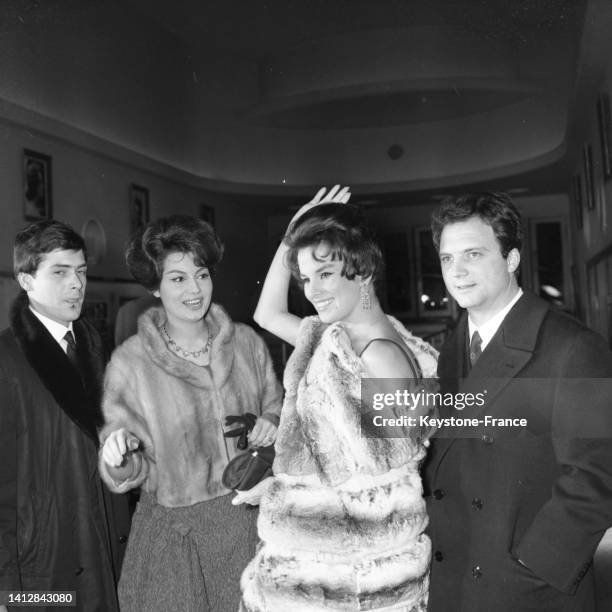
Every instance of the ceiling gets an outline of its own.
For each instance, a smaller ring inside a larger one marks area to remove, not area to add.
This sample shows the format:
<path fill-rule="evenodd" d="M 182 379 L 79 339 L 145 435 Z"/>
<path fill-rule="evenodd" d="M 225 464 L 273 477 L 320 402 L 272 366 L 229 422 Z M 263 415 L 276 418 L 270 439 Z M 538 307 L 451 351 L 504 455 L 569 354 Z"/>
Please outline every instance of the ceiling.
<path fill-rule="evenodd" d="M 283 188 L 297 192 L 333 178 L 353 183 L 364 199 L 394 202 L 397 193 L 434 194 L 465 187 L 514 189 L 517 193 L 546 193 L 564 191 L 583 105 L 590 105 L 600 66 L 609 56 L 610 35 L 601 36 L 611 11 L 601 0 L 265 0 L 209 2 L 198 0 L 126 0 L 142 19 L 166 30 L 183 45 L 194 64 L 194 80 L 202 79 L 215 99 L 215 121 L 239 149 L 254 150 L 253 142 L 264 142 L 250 168 L 230 171 L 228 183 L 252 185 L 269 192 Z M 298 170 L 273 172 L 291 157 Z M 215 70 L 224 72 L 224 78 L 211 76 Z M 294 157 L 291 146 L 302 153 Z"/>

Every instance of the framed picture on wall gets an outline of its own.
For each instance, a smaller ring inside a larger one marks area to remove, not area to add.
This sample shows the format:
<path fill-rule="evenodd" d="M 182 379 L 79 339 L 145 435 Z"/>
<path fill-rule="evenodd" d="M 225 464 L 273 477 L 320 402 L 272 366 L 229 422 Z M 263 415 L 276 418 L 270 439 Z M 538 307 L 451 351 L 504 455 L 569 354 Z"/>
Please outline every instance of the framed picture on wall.
<path fill-rule="evenodd" d="M 209 205 L 201 203 L 202 204 L 198 204 L 197 209 L 196 216 L 201 219 L 207 222 L 214 228 L 215 226 L 215 209 Z"/>
<path fill-rule="evenodd" d="M 146 188 L 135 184 L 131 184 L 130 189 L 129 207 L 130 223 L 130 233 L 134 233 L 148 223 L 149 219 L 149 190 Z"/>
<path fill-rule="evenodd" d="M 24 148 L 23 155 L 23 201 L 24 219 L 31 221 L 35 221 L 52 218 L 52 213 L 51 160 L 50 156 L 30 150 Z"/>
<path fill-rule="evenodd" d="M 585 144 L 583 148 L 583 170 L 586 208 L 589 210 L 593 210 L 596 206 L 596 191 L 593 166 L 592 153 L 592 148 L 590 144 Z"/>
<path fill-rule="evenodd" d="M 612 175 L 612 124 L 610 106 L 610 97 L 605 93 L 599 96 L 597 104 L 599 129 L 602 155 L 602 164 L 604 179 L 608 180 Z"/>

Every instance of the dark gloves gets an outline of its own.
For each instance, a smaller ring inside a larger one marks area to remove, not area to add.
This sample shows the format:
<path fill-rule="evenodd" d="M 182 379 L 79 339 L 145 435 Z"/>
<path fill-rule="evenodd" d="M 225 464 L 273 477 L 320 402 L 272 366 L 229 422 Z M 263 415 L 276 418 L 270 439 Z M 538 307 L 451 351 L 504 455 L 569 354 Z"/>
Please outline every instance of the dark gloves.
<path fill-rule="evenodd" d="M 247 449 L 248 445 L 248 434 L 253 428 L 257 419 L 255 415 L 251 413 L 246 413 L 241 415 L 230 415 L 226 417 L 225 426 L 231 426 L 236 424 L 240 425 L 224 433 L 224 436 L 229 438 L 234 437 L 239 437 L 237 444 L 237 448 L 241 450 Z"/>

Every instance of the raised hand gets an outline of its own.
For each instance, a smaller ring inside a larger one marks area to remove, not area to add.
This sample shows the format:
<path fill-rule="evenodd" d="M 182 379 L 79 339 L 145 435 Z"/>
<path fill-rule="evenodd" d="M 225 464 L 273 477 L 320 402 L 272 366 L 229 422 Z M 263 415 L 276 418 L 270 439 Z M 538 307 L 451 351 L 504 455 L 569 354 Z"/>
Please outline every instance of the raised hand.
<path fill-rule="evenodd" d="M 254 316 L 255 321 L 261 326 L 291 345 L 295 345 L 301 321 L 299 317 L 289 312 L 287 295 L 289 290 L 290 272 L 286 262 L 286 254 L 289 248 L 285 241 L 282 241 L 277 250 L 266 277 Z M 299 209 L 290 222 L 289 227 L 307 211 L 316 206 L 329 203 L 347 203 L 350 197 L 350 188 L 336 185 L 329 190 L 323 186 L 310 201 Z M 265 443 L 262 438 L 269 437 L 272 432 L 261 431 L 261 443 Z M 252 435 L 250 443 L 254 442 Z M 262 422 L 261 427 L 265 427 Z"/>
<path fill-rule="evenodd" d="M 337 184 L 328 191 L 326 187 L 322 187 L 315 195 L 309 203 L 313 205 L 331 202 L 343 203 L 347 203 L 350 197 L 350 187 L 348 186 L 342 187 Z"/>
<path fill-rule="evenodd" d="M 319 189 L 313 198 L 299 209 L 290 222 L 289 227 L 307 211 L 318 205 L 329 203 L 347 203 L 349 200 L 351 195 L 349 186 L 342 187 L 338 184 L 327 190 L 326 186 Z"/>

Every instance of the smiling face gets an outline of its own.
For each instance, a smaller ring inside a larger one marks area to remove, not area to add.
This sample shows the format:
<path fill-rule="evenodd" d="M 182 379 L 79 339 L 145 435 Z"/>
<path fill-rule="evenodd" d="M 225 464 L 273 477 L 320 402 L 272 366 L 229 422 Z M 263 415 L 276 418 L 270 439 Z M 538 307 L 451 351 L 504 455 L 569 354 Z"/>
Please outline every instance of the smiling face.
<path fill-rule="evenodd" d="M 193 254 L 187 253 L 174 252 L 167 255 L 163 264 L 161 280 L 158 290 L 154 291 L 154 295 L 160 298 L 164 307 L 170 325 L 178 325 L 200 321 L 206 314 L 211 303 L 213 284 L 207 267 L 197 265 L 194 260 Z"/>
<path fill-rule="evenodd" d="M 39 313 L 53 320 L 66 326 L 72 321 L 76 320 L 80 315 L 85 294 L 87 265 L 82 251 L 56 249 L 43 255 L 36 271 L 32 274 L 20 273 L 18 277 L 19 284 L 27 293 L 31 306 Z"/>
<path fill-rule="evenodd" d="M 363 312 L 360 303 L 360 284 L 361 278 L 357 275 L 352 281 L 342 275 L 343 261 L 338 259 L 332 259 L 332 253 L 327 242 L 302 248 L 298 253 L 297 260 L 306 298 L 312 303 L 323 322 L 328 323 L 339 321 L 353 322 L 359 319 Z"/>
<path fill-rule="evenodd" d="M 448 291 L 461 307 L 466 308 L 475 324 L 480 325 L 488 320 L 507 305 L 515 295 L 518 287 L 515 276 L 520 260 L 520 255 L 517 249 L 512 249 L 505 259 L 502 255 L 501 248 L 491 226 L 476 216 L 463 221 L 447 224 L 442 231 L 440 239 L 440 259 L 443 277 Z"/>

